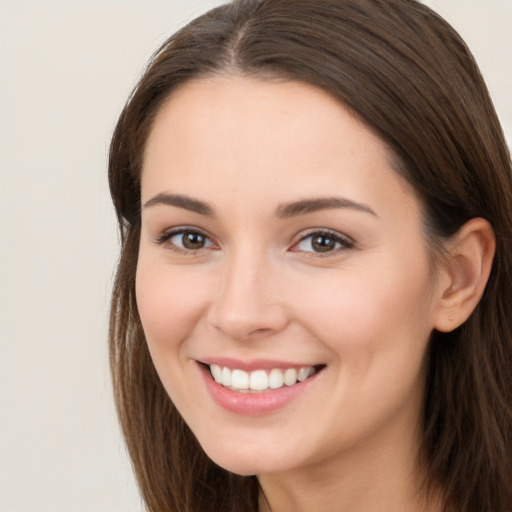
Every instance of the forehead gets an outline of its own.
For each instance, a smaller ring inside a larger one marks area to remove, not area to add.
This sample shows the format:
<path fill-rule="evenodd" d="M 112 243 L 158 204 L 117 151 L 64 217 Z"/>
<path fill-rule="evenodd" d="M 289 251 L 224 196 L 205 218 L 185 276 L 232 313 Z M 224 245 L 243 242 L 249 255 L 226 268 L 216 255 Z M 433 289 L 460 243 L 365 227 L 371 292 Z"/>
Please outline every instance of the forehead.
<path fill-rule="evenodd" d="M 393 156 L 385 144 L 341 103 L 324 91 L 304 83 L 289 81 L 267 81 L 236 76 L 214 76 L 188 82 L 172 93 L 157 115 L 146 145 L 142 176 L 142 193 L 146 198 L 165 189 L 193 188 L 198 193 L 217 194 L 228 189 L 237 190 L 243 195 L 250 189 L 253 197 L 260 191 L 266 195 L 320 195 L 333 192 L 332 187 L 340 187 L 339 193 L 371 196 L 373 191 L 393 193 L 392 188 L 409 193 L 408 188 L 392 167 Z M 386 190 L 375 186 L 376 182 L 389 185 Z"/>
<path fill-rule="evenodd" d="M 255 130 L 260 130 L 258 139 L 270 146 L 285 147 L 301 140 L 305 136 L 310 144 L 322 142 L 326 145 L 330 142 L 329 132 L 334 136 L 350 131 L 350 142 L 357 143 L 356 131 L 363 136 L 365 145 L 371 143 L 389 157 L 391 153 L 377 136 L 372 135 L 367 127 L 338 100 L 322 89 L 299 81 L 268 80 L 230 75 L 215 75 L 186 82 L 172 92 L 158 112 L 149 137 L 149 144 L 161 135 L 167 137 L 167 143 L 172 142 L 169 137 L 176 139 L 195 138 L 203 144 L 221 144 L 223 136 L 228 136 L 233 143 L 241 142 L 244 137 L 257 144 L 253 137 Z M 277 127 L 281 128 L 281 136 L 276 138 L 269 130 Z M 212 123 L 217 128 L 211 132 Z M 238 130 L 234 138 L 233 128 Z"/>

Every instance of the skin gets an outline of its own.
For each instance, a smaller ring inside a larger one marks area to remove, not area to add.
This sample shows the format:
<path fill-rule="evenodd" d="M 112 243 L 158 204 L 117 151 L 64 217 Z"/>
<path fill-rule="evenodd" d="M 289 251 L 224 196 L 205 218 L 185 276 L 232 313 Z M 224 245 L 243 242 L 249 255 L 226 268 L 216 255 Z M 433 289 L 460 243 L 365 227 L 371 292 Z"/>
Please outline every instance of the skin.
<path fill-rule="evenodd" d="M 261 509 L 280 512 L 313 510 L 363 512 L 424 510 L 424 498 L 419 490 L 423 473 L 417 462 L 419 419 L 425 379 L 425 355 L 430 335 L 446 308 L 448 286 L 453 287 L 454 273 L 440 271 L 434 280 L 417 197 L 392 168 L 392 156 L 382 141 L 328 94 L 302 83 L 262 81 L 233 76 L 217 76 L 189 82 L 173 93 L 159 112 L 147 143 L 141 180 L 142 226 L 136 290 L 138 307 L 151 355 L 164 387 L 208 455 L 220 466 L 241 474 L 257 474 L 266 498 L 261 500 Z M 296 398 L 276 411 L 254 417 L 228 412 L 211 400 L 198 361 L 223 356 L 249 364 L 257 359 L 326 366 Z M 275 215 L 283 205 L 301 200 L 334 196 L 347 199 L 360 206 L 331 207 L 287 216 Z M 325 228 L 350 242 L 325 253 L 315 252 L 310 234 Z M 170 229 L 191 228 L 207 236 L 203 249 L 181 249 L 182 232 L 169 236 Z M 162 193 L 184 196 L 208 204 L 211 212 L 189 210 L 191 203 L 164 204 Z M 451 303 L 451 316 L 446 331 L 462 320 Z"/>

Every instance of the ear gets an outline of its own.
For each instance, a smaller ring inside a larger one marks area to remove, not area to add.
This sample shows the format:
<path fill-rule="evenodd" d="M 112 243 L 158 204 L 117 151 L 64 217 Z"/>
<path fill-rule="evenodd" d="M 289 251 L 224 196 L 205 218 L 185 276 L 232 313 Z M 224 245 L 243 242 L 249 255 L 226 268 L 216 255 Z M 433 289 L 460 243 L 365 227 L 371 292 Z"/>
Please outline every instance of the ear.
<path fill-rule="evenodd" d="M 495 235 L 492 227 L 489 222 L 481 218 L 475 218 L 465 223 L 447 245 L 448 257 L 441 263 L 439 285 L 439 299 L 434 318 L 434 328 L 442 332 L 450 332 L 466 321 L 476 307 L 482 296 L 490 274 L 495 251 Z"/>

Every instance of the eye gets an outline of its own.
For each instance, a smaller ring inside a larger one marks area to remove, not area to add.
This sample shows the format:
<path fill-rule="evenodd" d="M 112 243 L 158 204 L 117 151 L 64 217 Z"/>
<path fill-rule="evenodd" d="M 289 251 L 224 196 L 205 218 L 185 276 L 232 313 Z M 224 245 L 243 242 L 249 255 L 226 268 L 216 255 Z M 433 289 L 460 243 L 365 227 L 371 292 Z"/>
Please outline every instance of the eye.
<path fill-rule="evenodd" d="M 293 248 L 294 251 L 321 253 L 329 253 L 336 252 L 341 249 L 353 248 L 354 244 L 352 240 L 345 236 L 328 231 L 317 231 L 309 234 L 301 239 Z"/>
<path fill-rule="evenodd" d="M 195 251 L 207 248 L 213 247 L 214 245 L 211 239 L 203 233 L 197 230 L 180 228 L 175 230 L 169 231 L 162 234 L 156 241 L 160 244 L 166 243 L 170 245 L 172 249 L 180 251 Z"/>

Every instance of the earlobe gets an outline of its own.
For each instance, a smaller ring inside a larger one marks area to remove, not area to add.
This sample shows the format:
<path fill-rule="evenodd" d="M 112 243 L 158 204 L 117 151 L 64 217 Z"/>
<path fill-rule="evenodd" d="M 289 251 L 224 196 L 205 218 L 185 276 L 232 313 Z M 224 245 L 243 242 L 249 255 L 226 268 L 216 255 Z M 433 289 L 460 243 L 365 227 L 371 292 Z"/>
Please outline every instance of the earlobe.
<path fill-rule="evenodd" d="M 442 266 L 443 279 L 440 279 L 439 301 L 435 312 L 434 325 L 435 329 L 442 332 L 450 332 L 466 321 L 476 307 L 482 296 L 490 274 L 495 251 L 495 238 L 494 231 L 489 222 L 481 218 L 474 218 L 464 224 L 447 245 L 448 255 Z"/>

